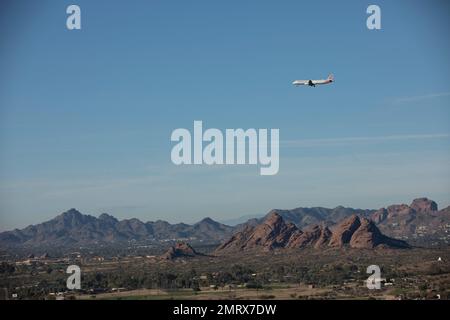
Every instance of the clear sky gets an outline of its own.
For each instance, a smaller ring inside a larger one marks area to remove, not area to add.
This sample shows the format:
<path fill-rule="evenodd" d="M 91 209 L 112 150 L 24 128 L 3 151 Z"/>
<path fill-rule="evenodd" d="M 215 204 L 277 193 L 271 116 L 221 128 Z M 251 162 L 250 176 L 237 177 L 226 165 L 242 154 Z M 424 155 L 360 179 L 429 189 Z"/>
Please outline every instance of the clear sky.
<path fill-rule="evenodd" d="M 194 222 L 206 216 L 221 220 L 265 212 L 271 209 L 307 206 L 379 208 L 394 203 L 409 203 L 415 197 L 426 196 L 436 200 L 441 208 L 450 204 L 450 85 L 449 4 L 445 1 L 215 1 L 208 0 L 188 1 L 88 1 L 84 0 L 32 1 L 7 0 L 0 3 L 0 229 L 4 230 L 44 221 L 72 207 L 93 215 L 108 212 L 120 218 L 136 217 L 145 221 L 163 219 L 173 222 Z M 257 166 L 174 166 L 170 159 L 170 133 L 177 128 L 192 128 L 194 120 L 202 120 L 207 128 L 280 128 L 280 172 L 274 176 L 260 176 Z M 66 30 L 66 6 L 75 3 L 82 9 L 82 31 Z M 382 30 L 371 31 L 366 28 L 366 7 L 377 3 L 382 9 Z M 294 79 L 325 78 L 332 71 L 337 81 L 331 85 L 313 88 L 291 86 Z"/>

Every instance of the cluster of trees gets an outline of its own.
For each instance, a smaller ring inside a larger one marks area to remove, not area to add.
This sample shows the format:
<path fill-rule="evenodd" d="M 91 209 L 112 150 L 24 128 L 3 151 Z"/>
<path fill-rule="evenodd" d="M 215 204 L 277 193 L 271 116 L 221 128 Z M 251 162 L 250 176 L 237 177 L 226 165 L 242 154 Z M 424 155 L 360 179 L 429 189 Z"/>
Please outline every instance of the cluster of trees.
<path fill-rule="evenodd" d="M 119 265 L 115 270 L 85 272 L 81 274 L 81 281 L 82 291 L 87 293 L 93 290 L 97 292 L 108 291 L 114 288 L 124 288 L 128 290 L 139 289 L 162 289 L 166 290 L 189 289 L 197 291 L 204 286 L 212 286 L 216 288 L 224 288 L 225 286 L 244 285 L 248 288 L 258 289 L 267 288 L 275 283 L 307 283 L 322 286 L 336 285 L 341 286 L 344 282 L 353 281 L 361 282 L 367 279 L 366 263 L 342 261 L 328 264 L 317 261 L 305 264 L 301 264 L 296 261 L 290 261 L 283 264 L 267 264 L 262 266 L 254 264 L 225 264 L 212 268 L 208 266 L 200 267 L 199 271 L 193 268 L 184 268 L 177 264 L 158 265 L 150 267 L 124 266 Z M 16 291 L 20 297 L 36 298 L 45 297 L 51 292 L 62 292 L 67 291 L 66 285 L 67 275 L 65 271 L 66 266 L 58 264 L 46 265 L 17 265 L 5 262 L 0 262 L 0 287 Z M 399 279 L 417 276 L 417 272 L 409 275 L 406 271 L 395 271 L 389 267 L 382 268 L 383 279 Z M 423 275 L 446 275 L 449 271 L 448 267 L 439 263 L 430 266 L 428 270 L 423 270 Z M 418 290 L 423 295 L 429 294 L 430 290 L 441 292 L 447 292 L 441 288 L 427 288 L 423 287 Z M 405 291 L 410 291 L 410 287 L 405 287 Z M 396 282 L 397 288 L 401 284 Z"/>
<path fill-rule="evenodd" d="M 89 288 L 116 288 L 137 289 L 143 288 L 150 289 L 154 289 L 158 288 L 163 289 L 192 288 L 198 288 L 199 284 L 197 279 L 195 269 L 181 274 L 176 274 L 169 271 L 157 271 L 153 272 L 149 271 L 137 272 L 129 272 L 121 270 L 121 272 L 89 273 L 82 276 L 82 286 Z"/>
<path fill-rule="evenodd" d="M 121 267 L 113 271 L 81 273 L 82 290 L 108 290 L 115 288 L 125 288 L 129 290 L 142 288 L 153 289 L 173 289 L 190 288 L 197 292 L 203 286 L 225 287 L 227 285 L 245 285 L 249 288 L 259 289 L 268 284 L 276 282 L 299 282 L 321 284 L 336 284 L 341 283 L 350 277 L 354 277 L 357 267 L 345 265 L 336 267 L 319 265 L 315 266 L 299 266 L 295 264 L 276 266 L 257 271 L 251 267 L 238 264 L 234 264 L 230 266 L 224 266 L 221 271 L 201 273 L 192 268 L 184 271 L 164 269 L 125 269 Z M 29 297 L 34 297 L 54 292 L 66 291 L 66 284 L 67 274 L 56 272 L 50 265 L 44 272 L 39 274 L 39 280 L 36 285 L 29 287 L 25 286 L 21 283 L 9 284 L 22 287 L 22 294 Z M 0 274 L 11 274 L 15 272 L 15 266 L 3 262 L 0 266 Z M 27 273 L 35 274 L 31 265 Z"/>

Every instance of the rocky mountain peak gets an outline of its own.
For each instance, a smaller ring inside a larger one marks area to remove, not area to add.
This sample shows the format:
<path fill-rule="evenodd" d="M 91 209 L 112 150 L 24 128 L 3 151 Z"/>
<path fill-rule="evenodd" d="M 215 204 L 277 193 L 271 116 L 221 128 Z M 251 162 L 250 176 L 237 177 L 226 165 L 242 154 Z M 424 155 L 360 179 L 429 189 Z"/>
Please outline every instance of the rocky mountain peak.
<path fill-rule="evenodd" d="M 53 223 L 61 227 L 73 228 L 83 224 L 86 220 L 92 218 L 91 216 L 85 215 L 84 215 L 77 210 L 73 208 L 61 214 L 54 219 Z"/>
<path fill-rule="evenodd" d="M 304 231 L 299 230 L 292 235 L 286 247 L 293 248 L 302 248 L 308 246 L 314 246 L 316 249 L 328 243 L 331 237 L 332 233 L 329 228 L 323 225 L 317 225 Z"/>
<path fill-rule="evenodd" d="M 183 242 L 178 242 L 177 244 L 169 248 L 162 256 L 163 259 L 169 260 L 173 260 L 178 258 L 187 257 L 194 257 L 200 255 L 194 248 L 187 243 Z"/>
<path fill-rule="evenodd" d="M 208 225 L 215 226 L 220 224 L 220 223 L 216 221 L 209 217 L 207 217 L 203 219 L 195 224 L 196 225 Z"/>
<path fill-rule="evenodd" d="M 229 240 L 224 242 L 216 251 L 244 250 L 256 248 L 260 247 L 269 250 L 276 248 L 283 247 L 287 244 L 294 232 L 299 232 L 298 228 L 292 223 L 285 223 L 282 217 L 277 212 L 271 212 L 262 223 L 258 224 L 255 226 L 247 226 L 242 230 L 234 234 Z"/>
<path fill-rule="evenodd" d="M 77 210 L 78 209 L 72 208 L 62 213 L 60 216 L 67 217 L 80 217 L 84 215 Z"/>
<path fill-rule="evenodd" d="M 227 241 L 222 244 L 215 252 L 219 253 L 238 250 L 239 251 L 251 249 L 269 249 L 286 248 L 301 249 L 307 247 L 319 248 L 324 246 L 339 247 L 348 246 L 354 248 L 374 248 L 380 246 L 399 248 L 409 247 L 405 242 L 389 238 L 383 235 L 376 226 L 374 222 L 368 219 L 353 215 L 345 219 L 337 225 L 333 232 L 326 225 L 318 225 L 308 228 L 303 231 L 299 229 L 294 225 L 290 223 L 285 223 L 282 217 L 278 214 L 274 212 L 268 216 L 264 222 L 254 227 L 245 229 L 235 234 Z"/>
<path fill-rule="evenodd" d="M 106 213 L 102 213 L 99 217 L 98 219 L 102 221 L 108 222 L 111 223 L 117 223 L 118 221 L 115 217 Z"/>
<path fill-rule="evenodd" d="M 373 248 L 382 243 L 384 239 L 384 237 L 379 230 L 375 225 L 373 221 L 363 218 L 360 221 L 360 225 L 355 231 L 352 235 L 349 243 L 351 247 L 358 248 Z"/>
<path fill-rule="evenodd" d="M 388 212 L 390 217 L 395 216 L 404 216 L 413 215 L 415 212 L 416 211 L 409 206 L 405 204 L 396 204 L 388 207 L 387 206 L 387 210 Z"/>
<path fill-rule="evenodd" d="M 388 212 L 386 208 L 381 208 L 374 213 L 371 218 L 375 223 L 380 223 L 384 221 L 388 216 Z"/>
<path fill-rule="evenodd" d="M 275 227 L 285 223 L 284 222 L 284 221 L 280 214 L 279 214 L 275 211 L 273 211 L 269 213 L 264 221 L 264 223 L 272 227 Z"/>
<path fill-rule="evenodd" d="M 420 198 L 414 199 L 410 206 L 413 209 L 418 212 L 422 212 L 437 211 L 438 207 L 437 203 L 429 199 L 424 197 L 425 198 Z"/>
<path fill-rule="evenodd" d="M 343 220 L 337 227 L 336 227 L 330 240 L 330 246 L 341 247 L 349 243 L 354 232 L 360 227 L 361 223 L 359 216 L 353 215 Z"/>

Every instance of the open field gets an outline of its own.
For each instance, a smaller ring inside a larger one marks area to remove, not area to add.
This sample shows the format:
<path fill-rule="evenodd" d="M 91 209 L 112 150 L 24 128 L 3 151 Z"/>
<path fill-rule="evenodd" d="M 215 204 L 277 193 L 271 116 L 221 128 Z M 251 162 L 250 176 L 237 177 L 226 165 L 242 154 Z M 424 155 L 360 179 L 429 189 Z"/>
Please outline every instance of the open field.
<path fill-rule="evenodd" d="M 99 300 L 108 299 L 118 300 L 116 299 L 151 300 L 165 299 L 196 300 L 210 300 L 233 299 L 282 299 L 284 300 L 315 296 L 317 297 L 322 296 L 332 291 L 332 289 L 320 288 L 310 288 L 305 285 L 296 285 L 291 285 L 268 287 L 264 289 L 250 289 L 244 288 L 222 289 L 221 288 L 215 289 L 208 287 L 201 287 L 199 292 L 195 292 L 189 289 L 168 290 L 152 289 L 141 289 L 128 291 L 109 293 L 104 293 L 96 295 L 82 295 L 76 296 L 76 299 L 95 299 Z"/>

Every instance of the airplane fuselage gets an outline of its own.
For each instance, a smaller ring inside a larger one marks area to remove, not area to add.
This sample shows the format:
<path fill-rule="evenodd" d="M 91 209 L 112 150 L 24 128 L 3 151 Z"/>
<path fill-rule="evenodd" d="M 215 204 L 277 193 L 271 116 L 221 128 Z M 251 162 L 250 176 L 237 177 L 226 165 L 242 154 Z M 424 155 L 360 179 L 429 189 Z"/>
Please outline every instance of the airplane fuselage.
<path fill-rule="evenodd" d="M 334 81 L 328 79 L 326 80 L 295 80 L 293 83 L 293 85 L 306 85 L 310 86 L 321 85 L 331 83 Z"/>
<path fill-rule="evenodd" d="M 317 85 L 322 85 L 332 83 L 334 80 L 333 76 L 331 74 L 327 79 L 313 80 L 297 80 L 293 81 L 293 85 L 297 86 L 304 85 L 314 87 Z"/>

